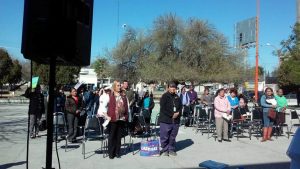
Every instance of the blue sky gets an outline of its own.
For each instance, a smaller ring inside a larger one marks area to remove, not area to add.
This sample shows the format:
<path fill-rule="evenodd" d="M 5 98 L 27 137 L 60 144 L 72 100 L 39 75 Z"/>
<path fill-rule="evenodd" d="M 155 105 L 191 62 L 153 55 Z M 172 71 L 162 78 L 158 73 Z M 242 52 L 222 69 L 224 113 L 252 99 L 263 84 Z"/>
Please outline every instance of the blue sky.
<path fill-rule="evenodd" d="M 228 39 L 233 47 L 234 27 L 234 23 L 256 16 L 256 0 L 94 0 L 94 12 L 92 44 L 92 59 L 104 54 L 106 48 L 110 49 L 115 46 L 118 39 L 120 39 L 124 31 L 121 25 L 125 24 L 134 28 L 142 29 L 146 30 L 152 28 L 153 21 L 159 16 L 164 14 L 173 13 L 184 20 L 193 17 L 208 21 L 211 24 L 220 32 L 224 34 Z M 276 56 L 272 55 L 273 48 L 263 44 L 270 43 L 279 48 L 280 41 L 287 38 L 292 32 L 291 26 L 293 26 L 296 20 L 296 0 L 261 0 L 260 7 L 260 36 L 259 41 L 262 46 L 259 48 L 260 56 L 260 64 L 266 69 L 270 71 L 279 64 Z M 24 59 L 20 51 L 22 30 L 23 10 L 24 1 L 20 0 L 1 0 L 0 11 L 0 47 L 6 48 L 15 58 Z M 249 49 L 248 63 L 254 63 L 255 55 L 255 49 Z M 118 2 L 119 4 L 119 26 L 118 23 Z"/>

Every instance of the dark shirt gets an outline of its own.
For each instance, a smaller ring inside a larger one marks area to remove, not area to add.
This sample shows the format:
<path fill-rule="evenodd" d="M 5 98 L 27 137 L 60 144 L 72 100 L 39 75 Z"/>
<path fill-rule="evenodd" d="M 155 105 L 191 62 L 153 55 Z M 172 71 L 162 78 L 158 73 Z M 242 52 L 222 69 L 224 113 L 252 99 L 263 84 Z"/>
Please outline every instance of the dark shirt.
<path fill-rule="evenodd" d="M 79 95 L 78 99 L 78 103 L 77 104 L 75 100 L 72 96 L 68 96 L 65 103 L 65 109 L 66 113 L 76 114 L 77 109 L 78 110 L 81 110 L 82 108 L 82 99 Z"/>
<path fill-rule="evenodd" d="M 234 113 L 233 117 L 234 115 L 233 119 L 241 119 L 241 116 L 247 113 L 248 112 L 249 112 L 248 108 L 246 107 L 243 108 L 239 107 L 235 109 L 234 108 Z"/>
<path fill-rule="evenodd" d="M 163 94 L 160 100 L 160 112 L 159 121 L 163 123 L 167 123 L 170 124 L 174 123 L 179 124 L 180 120 L 181 112 L 182 108 L 182 104 L 180 99 L 178 95 L 174 94 L 169 93 L 171 92 L 167 92 Z M 174 113 L 175 113 L 178 112 L 179 112 L 179 116 L 175 119 L 172 118 Z M 175 112 L 174 110 L 174 105 L 175 107 Z"/>
<path fill-rule="evenodd" d="M 193 89 L 192 91 L 188 91 L 188 95 L 190 99 L 190 102 L 193 103 L 194 101 L 194 104 L 197 100 L 197 91 L 196 93 Z"/>
<path fill-rule="evenodd" d="M 44 95 L 42 93 L 38 92 L 31 92 L 31 88 L 28 88 L 25 93 L 24 95 L 25 97 L 30 99 L 29 108 L 29 114 L 33 114 L 38 115 L 45 113 L 44 99 Z"/>
<path fill-rule="evenodd" d="M 66 99 L 66 96 L 63 94 L 57 94 L 56 99 L 55 97 L 55 101 L 54 105 L 55 104 L 54 108 L 54 112 L 64 112 L 65 103 Z"/>
<path fill-rule="evenodd" d="M 207 106 L 212 106 L 213 102 L 213 96 L 209 94 L 207 95 L 202 95 L 201 100 L 207 102 Z"/>
<path fill-rule="evenodd" d="M 127 97 L 131 108 L 134 104 L 135 102 L 136 104 L 136 100 L 135 93 L 133 90 L 125 90 L 126 94 Z"/>

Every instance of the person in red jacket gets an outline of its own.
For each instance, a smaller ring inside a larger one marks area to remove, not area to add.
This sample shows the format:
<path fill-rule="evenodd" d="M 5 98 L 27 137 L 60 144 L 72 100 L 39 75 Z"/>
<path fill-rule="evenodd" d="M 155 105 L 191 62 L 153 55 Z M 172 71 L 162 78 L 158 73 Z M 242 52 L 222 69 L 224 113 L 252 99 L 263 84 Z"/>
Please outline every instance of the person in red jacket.
<path fill-rule="evenodd" d="M 111 119 L 110 124 L 110 131 L 108 141 L 108 150 L 109 158 L 112 159 L 115 157 L 120 158 L 120 151 L 121 145 L 122 131 L 125 127 L 125 122 L 127 121 L 128 117 L 128 104 L 127 100 L 128 100 L 124 92 L 122 92 L 120 82 L 118 81 L 114 81 L 112 88 L 112 92 L 109 99 L 108 110 L 108 115 Z"/>

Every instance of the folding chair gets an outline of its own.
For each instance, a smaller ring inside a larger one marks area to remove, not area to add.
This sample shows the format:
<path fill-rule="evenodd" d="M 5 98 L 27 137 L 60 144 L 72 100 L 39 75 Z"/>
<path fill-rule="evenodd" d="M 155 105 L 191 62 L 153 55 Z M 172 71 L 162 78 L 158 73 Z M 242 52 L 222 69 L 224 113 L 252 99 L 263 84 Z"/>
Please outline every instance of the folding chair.
<path fill-rule="evenodd" d="M 289 122 L 288 126 L 289 125 L 287 133 L 288 134 L 288 138 L 292 135 L 290 134 L 294 134 L 294 132 L 292 132 L 293 127 L 299 127 L 300 125 L 300 110 L 290 110 L 290 118 Z"/>
<path fill-rule="evenodd" d="M 200 105 L 197 105 L 195 109 L 195 116 L 194 120 L 196 123 L 195 127 L 196 131 L 196 133 L 199 131 L 203 134 L 205 130 L 208 130 L 209 114 L 207 113 L 209 113 L 207 108 Z"/>
<path fill-rule="evenodd" d="M 247 121 L 247 119 L 246 118 L 242 119 L 242 114 L 239 112 L 233 111 L 233 118 L 231 123 L 231 127 L 230 132 L 232 137 L 235 133 L 238 141 L 240 137 L 245 136 L 242 134 L 246 131 L 248 131 L 248 137 L 251 141 L 251 128 L 250 130 L 251 123 Z M 236 131 L 235 132 L 233 131 L 234 127 Z"/>
<path fill-rule="evenodd" d="M 256 138 L 258 139 L 258 135 L 262 136 L 262 123 L 263 125 L 262 116 L 262 108 L 260 107 L 255 107 L 252 111 L 251 119 L 250 124 L 249 130 L 250 136 L 251 139 L 252 134 L 256 134 Z"/>
<path fill-rule="evenodd" d="M 277 114 L 273 131 L 277 140 L 278 136 L 282 136 L 283 134 L 283 129 L 285 126 L 288 130 L 288 124 L 286 122 L 286 112 L 277 112 Z"/>
<path fill-rule="evenodd" d="M 147 130 L 146 127 L 147 129 L 144 117 L 142 114 L 135 114 L 133 118 L 134 122 L 136 123 L 135 126 L 139 126 L 142 130 L 142 132 L 141 133 L 137 133 L 131 132 L 129 134 L 130 138 L 129 139 L 129 146 L 134 156 L 135 153 L 134 146 L 135 143 L 134 140 L 139 138 L 143 139 L 142 140 L 146 138 L 148 141 L 148 139 L 151 135 L 150 134 Z"/>
<path fill-rule="evenodd" d="M 83 157 L 85 160 L 86 154 L 86 142 L 90 140 L 99 140 L 101 143 L 100 151 L 103 153 L 103 159 L 107 154 L 108 141 L 108 137 L 107 135 L 103 135 L 100 119 L 94 115 L 90 117 L 88 116 L 87 116 L 84 128 L 84 130 L 82 142 L 82 151 Z"/>
<path fill-rule="evenodd" d="M 58 141 L 58 137 L 60 136 L 61 138 L 65 138 L 67 134 L 67 126 L 64 113 L 62 112 L 55 112 L 53 115 L 53 126 L 54 128 L 53 133 L 54 131 L 53 135 L 54 137 L 53 141 Z"/>
<path fill-rule="evenodd" d="M 157 126 L 159 126 L 159 117 L 160 113 L 157 113 L 154 119 L 154 120 L 153 122 L 151 118 L 151 122 L 150 126 L 151 136 L 153 136 L 153 139 L 157 139 L 155 138 L 159 137 L 159 134 Z"/>
<path fill-rule="evenodd" d="M 208 140 L 210 138 L 210 133 L 212 133 L 212 136 L 211 137 L 214 137 L 215 141 L 217 140 L 216 128 L 215 119 L 214 111 L 213 107 L 208 107 L 208 121 L 206 125 L 207 127 L 207 136 Z"/>
<path fill-rule="evenodd" d="M 183 118 L 182 122 L 185 127 L 184 128 L 188 127 L 189 126 L 193 126 L 195 122 L 195 116 L 196 118 L 195 112 L 197 105 L 196 105 L 194 109 L 194 114 L 192 114 L 191 108 L 190 106 L 186 106 L 185 109 L 183 106 L 182 111 L 182 118 Z M 189 110 L 186 110 L 187 109 Z"/>

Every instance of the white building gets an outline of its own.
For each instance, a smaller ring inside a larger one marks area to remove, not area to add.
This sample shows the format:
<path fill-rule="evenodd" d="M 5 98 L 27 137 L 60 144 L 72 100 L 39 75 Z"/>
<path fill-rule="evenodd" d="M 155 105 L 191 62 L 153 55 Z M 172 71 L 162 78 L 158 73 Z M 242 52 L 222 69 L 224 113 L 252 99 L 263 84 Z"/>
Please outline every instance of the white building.
<path fill-rule="evenodd" d="M 88 84 L 86 85 L 89 87 L 97 86 L 97 75 L 94 69 L 90 68 L 81 68 L 79 75 L 79 79 L 78 79 L 80 83 Z"/>

